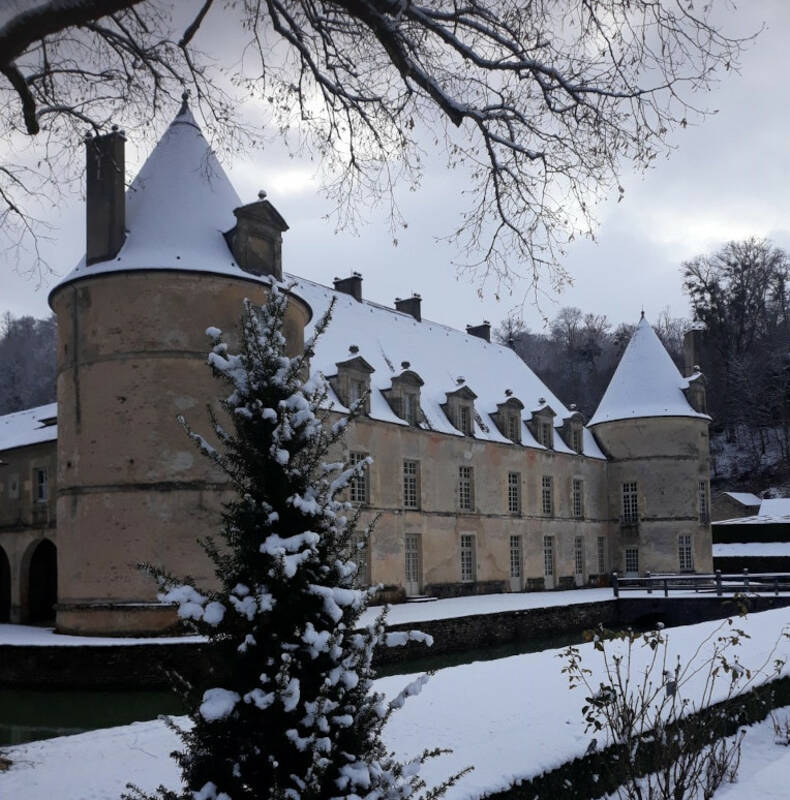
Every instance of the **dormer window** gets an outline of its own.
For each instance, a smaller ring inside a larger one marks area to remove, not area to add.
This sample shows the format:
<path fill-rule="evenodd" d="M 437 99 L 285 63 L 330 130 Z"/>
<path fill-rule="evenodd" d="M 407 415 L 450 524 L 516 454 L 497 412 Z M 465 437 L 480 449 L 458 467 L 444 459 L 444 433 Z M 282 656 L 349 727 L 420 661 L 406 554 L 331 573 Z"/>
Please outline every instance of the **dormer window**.
<path fill-rule="evenodd" d="M 532 417 L 528 425 L 534 437 L 540 445 L 548 449 L 553 449 L 554 445 L 553 437 L 554 435 L 554 419 L 556 415 L 552 408 L 541 401 L 541 406 L 536 410 L 532 412 Z"/>
<path fill-rule="evenodd" d="M 494 417 L 500 432 L 511 441 L 519 444 L 522 440 L 521 431 L 522 427 L 521 422 L 521 412 L 524 407 L 520 400 L 514 397 L 509 397 L 505 402 L 497 405 L 497 412 L 491 416 Z"/>
<path fill-rule="evenodd" d="M 572 410 L 569 416 L 563 419 L 562 434 L 566 444 L 576 453 L 583 454 L 583 433 L 584 417 L 580 412 L 576 411 L 574 406 L 570 406 Z"/>
<path fill-rule="evenodd" d="M 466 436 L 474 436 L 474 420 L 475 416 L 474 401 L 477 396 L 468 386 L 462 385 L 457 390 L 447 393 L 447 402 L 442 407 L 447 417 L 456 429 Z"/>
<path fill-rule="evenodd" d="M 359 411 L 363 414 L 370 414 L 370 376 L 375 370 L 362 356 L 356 356 L 346 361 L 336 363 L 337 375 L 327 377 L 330 384 L 342 403 L 350 409 L 365 398 Z"/>
<path fill-rule="evenodd" d="M 400 375 L 393 377 L 391 389 L 381 390 L 394 413 L 411 426 L 417 426 L 420 421 L 420 391 L 423 381 L 417 373 L 405 367 Z M 406 366 L 409 362 L 403 362 Z"/>

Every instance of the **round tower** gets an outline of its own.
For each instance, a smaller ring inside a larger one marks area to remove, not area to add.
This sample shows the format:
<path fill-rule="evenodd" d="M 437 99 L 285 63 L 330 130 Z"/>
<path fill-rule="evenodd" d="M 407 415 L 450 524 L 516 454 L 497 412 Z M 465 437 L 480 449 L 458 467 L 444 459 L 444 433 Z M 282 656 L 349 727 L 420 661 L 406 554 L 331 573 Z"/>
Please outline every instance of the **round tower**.
<path fill-rule="evenodd" d="M 157 604 L 155 583 L 136 566 L 144 561 L 203 582 L 212 578 L 212 566 L 195 541 L 216 531 L 224 483 L 222 474 L 198 452 L 176 419 L 183 414 L 197 431 L 207 430 L 206 404 L 214 404 L 223 388 L 213 378 L 206 362 L 210 342 L 204 331 L 211 325 L 222 329 L 233 347 L 244 298 L 263 304 L 272 281 L 281 280 L 280 241 L 287 224 L 265 199 L 243 206 L 185 104 L 123 197 L 123 134 L 119 131 L 87 141 L 87 256 L 50 294 L 50 304 L 58 319 L 58 496 L 57 505 L 59 594 L 56 627 L 63 632 L 96 634 L 157 632 L 171 626 L 176 619 L 171 609 Z M 300 352 L 310 309 L 302 300 L 291 296 L 284 325 L 290 354 Z"/>
<path fill-rule="evenodd" d="M 612 526 L 612 567 L 622 575 L 664 572 L 710 572 L 712 568 L 712 550 L 709 514 L 709 478 L 710 470 L 708 428 L 711 418 L 705 413 L 704 378 L 698 373 L 684 379 L 643 314 L 589 426 L 608 458 L 609 514 Z"/>

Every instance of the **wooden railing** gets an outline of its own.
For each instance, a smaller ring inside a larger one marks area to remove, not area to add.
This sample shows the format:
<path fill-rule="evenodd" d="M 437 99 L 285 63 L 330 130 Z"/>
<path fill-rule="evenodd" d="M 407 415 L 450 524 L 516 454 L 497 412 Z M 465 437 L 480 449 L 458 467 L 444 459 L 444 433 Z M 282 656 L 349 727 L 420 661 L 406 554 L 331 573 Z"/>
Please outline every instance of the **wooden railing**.
<path fill-rule="evenodd" d="M 649 593 L 657 592 L 662 593 L 666 597 L 673 591 L 708 593 L 720 596 L 739 593 L 772 593 L 777 594 L 790 592 L 790 573 L 751 573 L 745 568 L 742 573 L 724 574 L 719 570 L 710 574 L 682 573 L 653 575 L 648 571 L 645 576 L 629 577 L 620 577 L 616 571 L 612 573 L 611 584 L 615 598 L 620 596 L 621 591 L 637 590 Z"/>

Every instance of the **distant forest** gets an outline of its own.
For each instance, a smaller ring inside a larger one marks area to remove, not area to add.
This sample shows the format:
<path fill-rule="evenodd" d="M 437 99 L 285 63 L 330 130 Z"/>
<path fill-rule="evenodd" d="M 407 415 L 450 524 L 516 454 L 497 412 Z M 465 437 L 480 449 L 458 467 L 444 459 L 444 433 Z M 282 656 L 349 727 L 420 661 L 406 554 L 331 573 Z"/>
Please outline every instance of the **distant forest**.
<path fill-rule="evenodd" d="M 690 303 L 691 319 L 672 317 L 666 309 L 651 323 L 679 369 L 683 371 L 683 336 L 692 324 L 704 330 L 699 362 L 707 381 L 708 408 L 713 420 L 711 444 L 714 480 L 726 487 L 762 491 L 771 486 L 782 486 L 790 493 L 790 256 L 765 240 L 751 239 L 741 242 L 731 242 L 712 255 L 700 256 L 681 265 L 683 286 Z M 604 316 L 572 307 L 562 308 L 542 333 L 528 330 L 516 316 L 506 319 L 494 332 L 494 339 L 513 348 L 566 405 L 574 404 L 589 420 L 597 406 L 635 326 L 631 324 L 614 325 Z M 56 325 L 54 316 L 40 321 L 28 316 L 16 318 L 7 313 L 0 319 L 0 415 L 55 400 Z"/>
<path fill-rule="evenodd" d="M 6 414 L 55 401 L 56 345 L 56 324 L 54 315 L 40 321 L 30 316 L 15 317 L 6 312 L 0 319 L 0 414 Z"/>

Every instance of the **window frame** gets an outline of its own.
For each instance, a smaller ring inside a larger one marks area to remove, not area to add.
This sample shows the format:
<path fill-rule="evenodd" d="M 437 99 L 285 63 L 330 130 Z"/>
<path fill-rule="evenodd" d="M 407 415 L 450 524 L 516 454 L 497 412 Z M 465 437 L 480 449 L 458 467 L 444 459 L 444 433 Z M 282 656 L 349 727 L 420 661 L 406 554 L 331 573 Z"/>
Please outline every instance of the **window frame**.
<path fill-rule="evenodd" d="M 678 534 L 678 564 L 680 573 L 689 573 L 694 571 L 693 538 L 691 534 Z"/>
<path fill-rule="evenodd" d="M 369 504 L 370 500 L 369 473 L 367 464 L 359 475 L 352 475 L 348 485 L 350 502 L 365 505 Z M 367 453 L 360 451 L 349 451 L 349 465 L 354 466 L 369 457 Z"/>
<path fill-rule="evenodd" d="M 624 548 L 624 557 L 625 575 L 639 574 L 639 547 L 634 546 Z M 635 569 L 628 568 L 631 567 L 635 566 Z"/>
<path fill-rule="evenodd" d="M 625 525 L 632 525 L 638 523 L 639 519 L 638 481 L 626 481 L 621 484 L 621 522 Z"/>
<path fill-rule="evenodd" d="M 34 478 L 33 485 L 34 502 L 37 504 L 43 504 L 47 503 L 49 499 L 48 482 L 48 471 L 46 467 L 37 467 L 32 470 Z"/>
<path fill-rule="evenodd" d="M 473 534 L 460 534 L 460 574 L 462 583 L 473 583 L 477 581 L 476 566 L 476 536 Z"/>
<path fill-rule="evenodd" d="M 421 506 L 420 461 L 415 459 L 403 459 L 402 466 L 402 472 L 403 508 L 411 510 L 419 510 Z M 413 503 L 408 502 L 413 498 Z M 409 471 L 412 467 L 414 471 Z"/>
<path fill-rule="evenodd" d="M 599 575 L 604 575 L 608 573 L 608 557 L 607 537 L 603 536 L 597 536 L 597 550 L 598 572 Z"/>
<path fill-rule="evenodd" d="M 554 503 L 553 476 L 544 474 L 541 478 L 541 511 L 544 516 L 554 517 Z"/>
<path fill-rule="evenodd" d="M 575 477 L 571 480 L 571 511 L 574 519 L 584 519 L 584 479 Z"/>
<path fill-rule="evenodd" d="M 698 515 L 700 524 L 707 525 L 710 521 L 710 505 L 708 499 L 708 480 L 700 480 L 698 483 Z"/>
<path fill-rule="evenodd" d="M 474 467 L 467 465 L 460 465 L 458 471 L 458 507 L 460 511 L 473 512 L 475 507 L 474 476 Z"/>
<path fill-rule="evenodd" d="M 522 515 L 522 500 L 521 473 L 516 471 L 509 471 L 507 474 L 507 505 L 508 513 L 515 515 Z"/>

